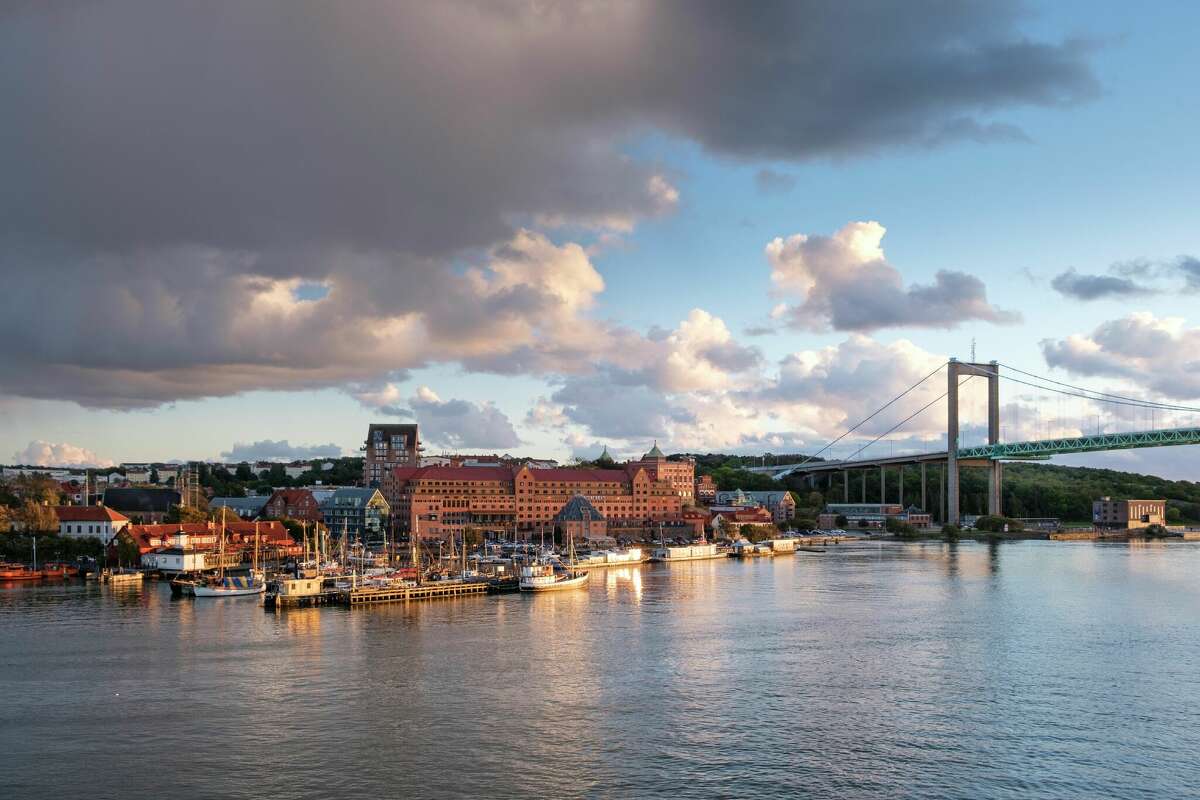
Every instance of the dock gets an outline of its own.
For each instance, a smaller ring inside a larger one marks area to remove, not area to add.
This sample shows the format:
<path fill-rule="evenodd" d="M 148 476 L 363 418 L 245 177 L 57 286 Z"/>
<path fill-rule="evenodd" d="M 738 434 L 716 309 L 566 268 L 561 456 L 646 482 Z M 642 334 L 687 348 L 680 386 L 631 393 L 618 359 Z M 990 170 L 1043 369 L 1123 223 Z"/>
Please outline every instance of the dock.
<path fill-rule="evenodd" d="M 489 585 L 485 580 L 459 583 L 434 583 L 417 586 L 377 588 L 368 587 L 340 590 L 335 602 L 350 606 L 438 599 L 483 595 L 487 594 Z"/>

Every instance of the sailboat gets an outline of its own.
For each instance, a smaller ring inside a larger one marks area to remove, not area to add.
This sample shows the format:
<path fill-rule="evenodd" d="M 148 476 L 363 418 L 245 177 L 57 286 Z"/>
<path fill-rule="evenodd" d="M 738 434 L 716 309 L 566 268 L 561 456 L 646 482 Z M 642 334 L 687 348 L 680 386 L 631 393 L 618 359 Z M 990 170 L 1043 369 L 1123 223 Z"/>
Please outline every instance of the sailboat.
<path fill-rule="evenodd" d="M 210 582 L 193 586 L 192 592 L 195 597 L 229 597 L 246 596 L 263 594 L 266 590 L 265 576 L 258 569 L 259 540 L 258 523 L 255 524 L 255 544 L 252 568 L 249 576 L 226 576 L 224 561 L 225 529 L 224 508 L 222 508 L 221 536 L 219 545 L 220 563 L 218 576 Z"/>
<path fill-rule="evenodd" d="M 589 571 L 576 568 L 573 532 L 568 531 L 568 564 L 563 564 L 557 557 L 547 556 L 540 552 L 533 562 L 522 568 L 518 588 L 523 592 L 541 592 L 565 590 L 586 586 L 590 576 Z M 584 510 L 584 527 L 590 526 L 590 514 Z"/>

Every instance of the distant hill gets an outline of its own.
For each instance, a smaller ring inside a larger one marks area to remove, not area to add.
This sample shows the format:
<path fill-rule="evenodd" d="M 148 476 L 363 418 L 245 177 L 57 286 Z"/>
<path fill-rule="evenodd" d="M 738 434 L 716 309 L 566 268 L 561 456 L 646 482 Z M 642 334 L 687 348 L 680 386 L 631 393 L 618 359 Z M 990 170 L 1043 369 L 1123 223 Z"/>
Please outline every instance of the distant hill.
<path fill-rule="evenodd" d="M 1200 482 L 1174 481 L 1154 476 L 1113 470 L 1034 463 L 1008 463 L 1004 472 L 1004 512 L 1012 517 L 1056 517 L 1071 521 L 1091 520 L 1093 500 L 1103 496 L 1118 498 L 1167 499 L 1169 515 L 1176 508 L 1182 521 L 1200 521 Z M 721 490 L 790 488 L 803 498 L 815 490 L 822 494 L 826 502 L 840 502 L 844 496 L 839 477 L 833 478 L 833 487 L 826 486 L 827 477 L 820 478 L 815 489 L 808 486 L 804 478 L 795 476 L 776 481 L 764 475 L 748 472 L 745 467 L 762 465 L 762 458 L 708 454 L 697 457 L 697 473 L 711 475 Z M 986 476 L 983 470 L 967 469 L 962 472 L 960 488 L 963 514 L 985 514 L 987 498 Z M 919 504 L 919 467 L 909 466 L 905 473 L 905 502 Z M 879 502 L 879 481 L 877 469 L 865 472 L 868 502 Z M 929 505 L 934 505 L 938 484 L 938 468 L 928 469 L 927 486 Z M 861 499 L 863 472 L 851 476 L 850 499 Z M 888 473 L 888 499 L 894 502 L 897 497 L 897 471 L 891 468 Z M 804 459 L 803 455 L 769 456 L 766 463 L 795 463 Z"/>

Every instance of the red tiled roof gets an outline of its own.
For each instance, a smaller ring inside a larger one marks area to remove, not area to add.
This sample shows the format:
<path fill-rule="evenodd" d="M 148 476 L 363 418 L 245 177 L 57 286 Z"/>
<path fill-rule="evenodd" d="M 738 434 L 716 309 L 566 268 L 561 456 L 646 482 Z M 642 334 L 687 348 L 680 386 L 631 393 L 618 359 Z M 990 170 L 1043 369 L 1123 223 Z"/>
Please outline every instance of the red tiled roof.
<path fill-rule="evenodd" d="M 417 469 L 408 480 L 423 480 L 427 479 L 438 480 L 473 481 L 494 481 L 511 482 L 513 478 L 513 470 L 508 467 L 463 467 L 441 466 L 428 466 Z"/>
<path fill-rule="evenodd" d="M 551 469 L 530 469 L 529 471 L 535 481 L 558 482 L 605 482 L 624 483 L 628 478 L 627 470 L 609 469 L 567 468 L 553 468 Z"/>
<path fill-rule="evenodd" d="M 94 522 L 113 521 L 129 521 L 128 517 L 105 506 L 59 506 L 54 509 L 60 522 L 69 522 L 90 521 Z"/>

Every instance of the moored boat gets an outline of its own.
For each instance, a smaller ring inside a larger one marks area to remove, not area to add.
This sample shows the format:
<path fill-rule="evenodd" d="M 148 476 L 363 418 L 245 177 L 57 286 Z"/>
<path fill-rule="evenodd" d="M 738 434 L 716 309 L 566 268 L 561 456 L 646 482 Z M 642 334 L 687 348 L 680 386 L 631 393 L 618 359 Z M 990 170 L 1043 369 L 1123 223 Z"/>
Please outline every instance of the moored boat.
<path fill-rule="evenodd" d="M 4 563 L 0 565 L 0 582 L 17 581 L 32 581 L 41 580 L 44 576 L 42 571 L 34 569 L 24 564 L 12 563 Z"/>
<path fill-rule="evenodd" d="M 217 578 L 211 582 L 194 584 L 191 590 L 192 597 L 200 598 L 232 597 L 257 595 L 262 594 L 266 591 L 266 582 L 262 573 L 252 572 L 245 576 L 226 576 Z"/>
<path fill-rule="evenodd" d="M 578 588 L 587 584 L 590 575 L 588 571 L 571 568 L 556 560 L 541 560 L 522 568 L 518 588 L 523 592 L 539 592 L 554 591 Z"/>

